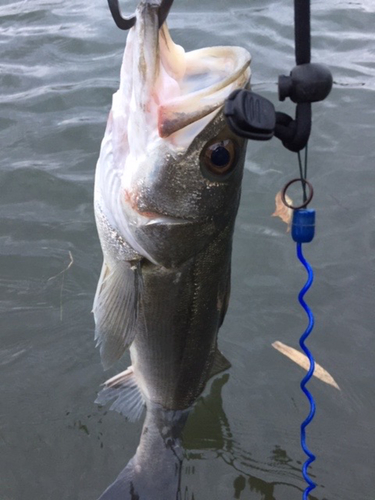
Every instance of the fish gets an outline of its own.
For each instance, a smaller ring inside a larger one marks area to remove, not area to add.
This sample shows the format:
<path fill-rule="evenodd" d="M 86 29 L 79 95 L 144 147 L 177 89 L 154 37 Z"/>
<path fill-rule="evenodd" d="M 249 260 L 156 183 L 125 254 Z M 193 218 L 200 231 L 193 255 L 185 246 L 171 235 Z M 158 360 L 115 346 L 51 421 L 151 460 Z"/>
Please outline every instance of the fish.
<path fill-rule="evenodd" d="M 229 130 L 223 114 L 224 101 L 233 90 L 247 86 L 250 78 L 250 54 L 241 47 L 205 48 L 186 52 L 172 41 L 165 22 L 160 29 L 157 22 L 160 1 L 142 0 L 137 7 L 135 26 L 129 31 L 122 64 L 119 90 L 115 93 L 96 169 L 94 196 L 95 217 L 104 260 L 94 301 L 93 310 L 96 327 L 95 333 L 104 367 L 108 368 L 130 348 L 132 368 L 115 381 L 125 386 L 134 380 L 143 397 L 168 409 L 184 409 L 191 405 L 201 392 L 211 374 L 226 363 L 217 348 L 217 334 L 226 313 L 229 297 L 232 240 L 235 220 L 239 204 L 246 147 L 246 141 Z"/>
<path fill-rule="evenodd" d="M 223 322 L 229 302 L 232 242 L 236 216 L 239 204 L 247 141 L 235 135 L 228 127 L 223 112 L 224 100 L 235 90 L 249 87 L 251 58 L 248 51 L 240 47 L 208 47 L 187 52 L 172 40 L 166 22 L 159 26 L 159 15 L 163 2 L 159 0 L 141 0 L 136 9 L 134 26 L 129 29 L 121 69 L 119 90 L 114 94 L 95 174 L 94 201 L 95 220 L 104 257 L 93 305 L 95 335 L 104 369 L 111 367 L 130 349 L 131 366 L 106 382 L 96 401 L 102 405 L 112 400 L 111 409 L 117 410 L 131 420 L 139 418 L 146 406 L 146 420 L 152 413 L 159 424 L 163 420 L 156 408 L 169 412 L 183 412 L 191 408 L 211 377 L 229 368 L 231 364 L 218 349 L 218 331 Z"/>

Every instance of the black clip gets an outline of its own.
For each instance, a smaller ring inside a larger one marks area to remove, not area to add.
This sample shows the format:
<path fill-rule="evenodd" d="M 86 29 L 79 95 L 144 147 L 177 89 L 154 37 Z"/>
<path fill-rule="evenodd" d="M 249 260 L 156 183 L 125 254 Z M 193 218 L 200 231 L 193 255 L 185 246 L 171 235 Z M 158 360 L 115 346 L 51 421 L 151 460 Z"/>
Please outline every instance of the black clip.
<path fill-rule="evenodd" d="M 323 100 L 328 96 L 332 87 L 332 76 L 328 68 L 324 65 L 308 63 L 295 67 L 289 76 L 279 76 L 279 98 L 282 102 L 287 97 L 297 104 L 295 119 L 284 113 L 276 112 L 272 103 L 265 98 L 251 91 L 243 89 L 237 90 L 230 95 L 225 104 L 224 111 L 229 126 L 236 134 L 252 140 L 269 140 L 274 136 L 280 139 L 286 148 L 295 152 L 302 150 L 307 144 L 311 129 L 311 103 Z"/>
<path fill-rule="evenodd" d="M 288 76 L 279 76 L 279 98 L 282 102 L 287 97 L 297 104 L 295 119 L 284 113 L 275 112 L 272 104 L 264 98 L 244 89 L 235 91 L 230 95 L 224 110 L 229 125 L 235 133 L 244 137 L 259 140 L 268 140 L 274 135 L 281 140 L 284 146 L 291 151 L 297 152 L 306 147 L 310 135 L 311 127 L 311 103 L 324 100 L 331 91 L 333 80 L 329 69 L 323 65 L 310 63 L 311 56 L 310 23 L 310 0 L 294 0 L 295 16 L 295 46 L 296 66 Z"/>
<path fill-rule="evenodd" d="M 238 89 L 231 93 L 225 103 L 224 110 L 224 114 L 231 129 L 238 135 L 255 140 L 268 140 L 272 138 L 274 134 L 276 117 L 274 106 L 270 101 L 259 95 L 253 92 L 245 90 Z"/>
<path fill-rule="evenodd" d="M 294 120 L 286 114 L 279 112 L 276 113 L 276 121 L 275 136 L 280 139 L 285 147 L 292 151 L 297 152 L 305 148 L 310 137 L 312 118 L 311 103 L 324 100 L 329 94 L 332 88 L 333 79 L 330 70 L 324 65 L 313 63 L 297 65 L 291 72 L 289 76 L 281 75 L 278 82 L 279 100 L 283 101 L 288 97 L 297 105 L 295 118 Z"/>

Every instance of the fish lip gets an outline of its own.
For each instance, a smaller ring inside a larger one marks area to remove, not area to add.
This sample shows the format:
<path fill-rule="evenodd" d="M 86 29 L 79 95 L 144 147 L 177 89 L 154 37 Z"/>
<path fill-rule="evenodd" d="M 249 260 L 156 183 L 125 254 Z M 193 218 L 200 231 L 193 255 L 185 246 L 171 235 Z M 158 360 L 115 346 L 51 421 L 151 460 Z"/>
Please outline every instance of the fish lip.
<path fill-rule="evenodd" d="M 184 225 L 193 224 L 194 221 L 191 220 L 167 216 L 163 214 L 154 213 L 150 218 L 150 216 L 146 217 L 149 219 L 145 224 L 145 226 L 156 225 L 160 225 L 158 224 L 165 225 L 165 224 L 172 225 Z"/>
<path fill-rule="evenodd" d="M 137 197 L 126 191 L 126 211 L 135 225 L 139 227 L 154 225 L 186 225 L 196 223 L 202 223 L 202 220 L 177 217 L 158 212 L 145 210 L 140 209 L 137 204 Z"/>
<path fill-rule="evenodd" d="M 132 207 L 131 206 L 131 210 L 138 220 L 138 227 L 148 227 L 153 225 L 158 226 L 168 225 L 171 226 L 180 226 L 196 224 L 201 224 L 208 221 L 206 218 L 202 219 L 198 218 L 183 218 L 175 216 L 172 216 L 157 212 L 150 212 L 137 210 Z"/>

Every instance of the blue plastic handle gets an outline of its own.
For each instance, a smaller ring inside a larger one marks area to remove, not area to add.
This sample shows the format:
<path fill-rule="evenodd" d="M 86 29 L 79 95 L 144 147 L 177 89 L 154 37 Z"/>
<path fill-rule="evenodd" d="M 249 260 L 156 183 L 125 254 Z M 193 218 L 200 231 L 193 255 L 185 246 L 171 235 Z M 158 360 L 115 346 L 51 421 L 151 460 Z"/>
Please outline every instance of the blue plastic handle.
<path fill-rule="evenodd" d="M 307 282 L 306 283 L 300 292 L 298 298 L 301 305 L 304 309 L 308 317 L 308 326 L 300 339 L 300 346 L 310 361 L 310 367 L 306 375 L 301 382 L 300 386 L 310 403 L 310 411 L 308 416 L 301 425 L 301 446 L 303 450 L 308 457 L 303 466 L 302 471 L 303 476 L 308 485 L 303 494 L 303 500 L 308 500 L 308 495 L 317 485 L 312 481 L 307 472 L 309 465 L 314 461 L 316 457 L 308 448 L 306 444 L 306 428 L 313 418 L 315 414 L 315 402 L 312 395 L 306 387 L 306 385 L 313 375 L 315 367 L 315 362 L 312 354 L 305 344 L 305 342 L 312 330 L 314 325 L 314 317 L 311 310 L 304 300 L 304 296 L 311 286 L 313 282 L 313 269 L 303 256 L 302 249 L 302 243 L 297 243 L 297 256 L 306 269 L 308 276 Z"/>

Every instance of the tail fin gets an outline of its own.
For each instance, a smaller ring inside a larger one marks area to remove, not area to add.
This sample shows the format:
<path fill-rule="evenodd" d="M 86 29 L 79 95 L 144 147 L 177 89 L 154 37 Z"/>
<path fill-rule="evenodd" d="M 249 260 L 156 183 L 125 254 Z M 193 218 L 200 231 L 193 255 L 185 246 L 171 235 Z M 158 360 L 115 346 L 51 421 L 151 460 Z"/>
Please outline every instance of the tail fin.
<path fill-rule="evenodd" d="M 140 500 L 140 496 L 135 493 L 133 481 L 135 468 L 134 465 L 134 456 L 125 468 L 120 474 L 116 480 L 108 487 L 100 497 L 99 500 Z"/>
<path fill-rule="evenodd" d="M 189 411 L 166 411 L 158 407 L 148 408 L 140 442 L 135 455 L 113 483 L 103 493 L 99 500 L 176 500 L 180 496 L 182 462 L 184 453 L 181 443 L 181 436 Z"/>

